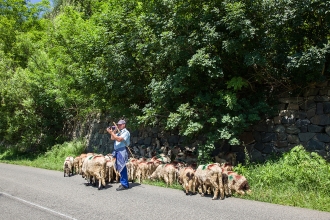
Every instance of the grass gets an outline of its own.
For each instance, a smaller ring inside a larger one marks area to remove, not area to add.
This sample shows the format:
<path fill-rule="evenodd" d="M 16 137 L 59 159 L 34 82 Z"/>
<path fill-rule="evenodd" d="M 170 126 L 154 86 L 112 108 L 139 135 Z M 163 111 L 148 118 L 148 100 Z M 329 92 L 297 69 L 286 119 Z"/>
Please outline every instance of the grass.
<path fill-rule="evenodd" d="M 316 210 L 330 212 L 330 167 L 328 163 L 315 153 L 307 153 L 302 146 L 297 146 L 279 158 L 268 161 L 263 164 L 251 164 L 247 158 L 248 163 L 244 165 L 240 164 L 235 167 L 235 171 L 246 177 L 252 190 L 252 194 L 241 196 L 234 194 L 234 197 L 289 206 L 292 206 Z M 80 141 L 75 141 L 55 146 L 49 151 L 41 155 L 33 156 L 18 156 L 7 150 L 0 153 L 0 162 L 36 167 L 53 170 L 62 171 L 63 163 L 67 156 L 79 156 L 84 150 L 84 144 Z M 156 181 L 144 180 L 143 183 L 160 187 L 167 187 L 163 181 Z M 176 183 L 169 187 L 170 188 L 182 190 L 182 186 Z"/>
<path fill-rule="evenodd" d="M 245 176 L 248 180 L 253 192 L 251 195 L 243 196 L 247 199 L 284 205 L 306 208 L 323 211 L 330 212 L 330 167 L 328 163 L 316 153 L 312 153 L 306 152 L 302 146 L 296 146 L 291 151 L 276 159 L 268 161 L 263 164 L 251 164 L 244 166 L 240 165 L 235 168 L 235 171 Z"/>

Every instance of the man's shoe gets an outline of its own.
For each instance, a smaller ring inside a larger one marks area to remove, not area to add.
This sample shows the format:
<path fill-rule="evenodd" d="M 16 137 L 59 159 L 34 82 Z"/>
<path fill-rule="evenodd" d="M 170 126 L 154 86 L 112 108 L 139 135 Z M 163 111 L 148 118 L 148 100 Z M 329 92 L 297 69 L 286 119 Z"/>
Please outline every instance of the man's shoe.
<path fill-rule="evenodd" d="M 126 188 L 122 185 L 121 185 L 115 190 L 119 191 L 122 190 L 126 190 L 128 188 Z"/>

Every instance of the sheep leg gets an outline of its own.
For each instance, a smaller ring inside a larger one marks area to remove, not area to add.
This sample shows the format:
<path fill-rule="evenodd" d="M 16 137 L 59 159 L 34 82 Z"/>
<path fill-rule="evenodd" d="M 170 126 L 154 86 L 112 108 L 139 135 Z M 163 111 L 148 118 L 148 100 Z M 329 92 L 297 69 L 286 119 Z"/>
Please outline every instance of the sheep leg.
<path fill-rule="evenodd" d="M 145 180 L 146 178 L 146 170 L 144 169 L 142 169 L 142 180 Z"/>
<path fill-rule="evenodd" d="M 164 174 L 163 178 L 165 182 L 167 187 L 168 187 L 169 183 L 169 174 L 167 173 L 165 174 Z"/>
<path fill-rule="evenodd" d="M 186 195 L 189 195 L 189 183 L 188 183 L 186 178 L 185 178 L 182 185 L 183 185 L 184 190 L 185 188 Z"/>
<path fill-rule="evenodd" d="M 196 181 L 193 179 L 192 179 L 189 188 L 190 186 L 190 189 L 193 195 L 197 194 L 196 193 Z"/>
<path fill-rule="evenodd" d="M 173 184 L 174 178 L 174 174 L 172 173 L 170 174 L 169 175 L 169 185 L 171 186 Z"/>
<path fill-rule="evenodd" d="M 213 200 L 217 199 L 219 190 L 219 187 L 217 182 L 218 176 L 217 174 L 213 174 L 210 179 L 210 181 L 212 185 L 214 188 L 214 195 L 212 199 Z"/>
<path fill-rule="evenodd" d="M 222 173 L 219 173 L 218 176 L 218 183 L 220 184 L 218 184 L 220 195 L 220 199 L 221 199 L 223 200 L 225 196 L 225 191 L 223 182 Z"/>

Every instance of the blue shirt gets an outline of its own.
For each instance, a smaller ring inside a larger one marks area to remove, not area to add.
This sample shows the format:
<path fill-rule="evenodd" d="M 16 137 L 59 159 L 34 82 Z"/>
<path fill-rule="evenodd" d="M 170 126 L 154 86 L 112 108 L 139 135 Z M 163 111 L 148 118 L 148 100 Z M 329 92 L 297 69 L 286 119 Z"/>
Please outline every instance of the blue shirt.
<path fill-rule="evenodd" d="M 130 132 L 125 128 L 123 129 L 115 135 L 122 137 L 123 137 L 123 141 L 120 142 L 116 141 L 115 140 L 114 146 L 114 150 L 118 150 L 119 149 L 127 146 L 127 148 L 130 144 Z"/>

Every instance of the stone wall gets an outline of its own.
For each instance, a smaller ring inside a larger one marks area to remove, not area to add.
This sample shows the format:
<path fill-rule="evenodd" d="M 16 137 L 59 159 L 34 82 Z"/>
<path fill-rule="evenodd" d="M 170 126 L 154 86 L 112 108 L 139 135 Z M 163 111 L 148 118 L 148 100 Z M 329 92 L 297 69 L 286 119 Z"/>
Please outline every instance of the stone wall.
<path fill-rule="evenodd" d="M 240 138 L 243 144 L 239 146 L 231 146 L 225 143 L 215 143 L 216 149 L 213 153 L 214 156 L 220 152 L 236 152 L 238 162 L 244 162 L 245 146 L 252 161 L 264 161 L 274 154 L 280 153 L 288 151 L 298 144 L 302 144 L 307 150 L 316 152 L 328 160 L 330 159 L 330 152 L 329 148 L 330 142 L 330 87 L 326 81 L 324 84 L 317 87 L 306 90 L 305 94 L 296 97 L 284 96 L 279 99 L 278 116 L 262 121 L 243 133 Z M 112 152 L 113 148 L 113 143 L 105 129 L 113 120 L 99 114 L 90 117 L 84 123 L 77 126 L 74 133 L 74 137 L 81 137 L 85 138 L 87 147 L 86 151 L 106 154 Z M 158 127 L 150 128 L 141 128 L 135 131 L 130 130 L 129 123 L 126 125 L 131 134 L 131 145 L 155 146 L 157 138 L 161 145 L 176 146 L 184 147 L 184 137 L 180 136 L 177 132 L 166 132 L 162 129 Z M 194 147 L 203 142 L 203 137 L 188 145 Z"/>
<path fill-rule="evenodd" d="M 299 144 L 303 145 L 306 150 L 316 152 L 329 161 L 330 157 L 330 87 L 327 82 L 326 82 L 318 87 L 308 89 L 302 96 L 294 97 L 287 96 L 279 99 L 280 104 L 278 114 L 275 118 L 265 120 L 254 126 L 250 131 L 245 132 L 240 139 L 247 144 L 252 160 L 266 161 L 272 153 L 287 152 L 295 146 Z"/>
<path fill-rule="evenodd" d="M 106 132 L 106 128 L 112 125 L 113 120 L 110 118 L 100 114 L 95 114 L 97 115 L 92 115 L 88 118 L 82 123 L 77 123 L 74 130 L 73 135 L 72 133 L 73 138 L 83 138 L 86 142 L 86 152 L 96 152 L 105 154 L 113 152 L 113 147 L 114 141 L 110 140 L 110 135 Z M 156 146 L 158 140 L 161 145 L 174 146 L 183 145 L 184 137 L 179 135 L 177 131 L 168 132 L 161 128 L 157 127 L 150 128 L 150 127 L 145 128 L 141 127 L 140 129 L 136 130 L 131 130 L 127 122 L 127 128 L 131 134 L 131 146 L 139 146 L 143 145 L 147 147 L 150 146 Z M 195 141 L 189 146 L 197 146 L 201 141 Z"/>

